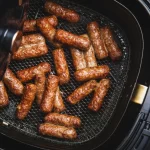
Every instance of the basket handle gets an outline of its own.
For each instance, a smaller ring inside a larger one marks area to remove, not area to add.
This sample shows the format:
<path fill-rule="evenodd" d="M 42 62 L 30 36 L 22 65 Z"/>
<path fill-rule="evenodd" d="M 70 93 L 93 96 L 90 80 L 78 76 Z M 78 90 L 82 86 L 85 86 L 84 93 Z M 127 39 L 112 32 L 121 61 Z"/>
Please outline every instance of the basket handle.
<path fill-rule="evenodd" d="M 138 0 L 138 1 L 146 10 L 150 17 L 150 0 Z"/>

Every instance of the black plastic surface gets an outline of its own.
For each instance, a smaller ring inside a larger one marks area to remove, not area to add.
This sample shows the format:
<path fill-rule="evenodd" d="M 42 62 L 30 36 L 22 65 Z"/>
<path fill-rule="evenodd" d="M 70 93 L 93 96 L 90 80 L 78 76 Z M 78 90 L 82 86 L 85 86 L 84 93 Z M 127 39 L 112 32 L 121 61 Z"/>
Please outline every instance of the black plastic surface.
<path fill-rule="evenodd" d="M 1 28 L 0 29 L 0 80 L 2 80 L 2 78 L 5 72 L 7 65 L 8 67 L 9 59 L 9 53 L 11 53 L 12 43 L 13 38 L 15 34 L 17 31 L 17 30 L 9 28 L 3 28 L 5 27 Z"/>
<path fill-rule="evenodd" d="M 16 29 L 10 28 L 0 28 L 0 30 L 4 30 L 2 35 L 0 37 L 0 42 L 1 40 L 0 47 L 0 51 L 4 51 L 11 52 L 12 42 L 14 36 L 17 31 Z"/>
<path fill-rule="evenodd" d="M 145 150 L 147 146 L 149 141 L 150 141 L 150 87 L 147 92 L 146 97 L 140 112 L 137 118 L 135 123 L 127 137 L 126 137 L 122 143 L 118 148 L 117 150 Z"/>
<path fill-rule="evenodd" d="M 150 1 L 148 0 L 138 0 L 139 3 L 144 7 L 150 17 Z"/>

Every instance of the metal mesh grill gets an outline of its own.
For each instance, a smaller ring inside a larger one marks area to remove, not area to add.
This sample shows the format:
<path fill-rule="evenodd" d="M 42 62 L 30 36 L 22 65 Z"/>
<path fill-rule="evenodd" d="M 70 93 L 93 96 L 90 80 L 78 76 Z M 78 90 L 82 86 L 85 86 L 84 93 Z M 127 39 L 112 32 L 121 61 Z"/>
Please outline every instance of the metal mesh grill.
<path fill-rule="evenodd" d="M 61 142 L 69 144 L 73 144 L 82 143 L 91 139 L 101 133 L 101 132 L 107 124 L 111 117 L 119 100 L 120 97 L 127 78 L 127 74 L 129 67 L 130 56 L 129 45 L 125 35 L 123 31 L 112 21 L 98 13 L 94 11 L 79 5 L 73 3 L 69 1 L 59 0 L 54 0 L 62 5 L 75 10 L 80 14 L 81 18 L 80 22 L 76 24 L 69 23 L 60 19 L 59 18 L 59 23 L 58 27 L 77 34 L 82 34 L 86 33 L 86 27 L 89 22 L 97 20 L 101 26 L 109 25 L 116 35 L 116 39 L 119 45 L 123 52 L 123 57 L 121 61 L 117 62 L 113 62 L 109 59 L 97 61 L 99 65 L 106 64 L 111 68 L 111 75 L 107 78 L 111 78 L 111 88 L 108 93 L 106 97 L 102 107 L 100 111 L 96 113 L 92 113 L 88 110 L 87 106 L 90 101 L 92 97 L 92 94 L 87 97 L 78 104 L 74 106 L 69 105 L 66 101 L 66 97 L 75 89 L 80 85 L 73 77 L 74 69 L 69 49 L 65 48 L 65 52 L 67 59 L 71 76 L 71 81 L 66 85 L 60 87 L 63 95 L 63 99 L 65 100 L 65 104 L 67 109 L 64 113 L 66 114 L 75 115 L 80 117 L 82 121 L 82 127 L 77 130 L 78 136 L 76 140 L 70 141 L 64 140 L 48 137 L 40 136 L 37 131 L 38 125 L 43 122 L 44 115 L 40 112 L 38 106 L 34 103 L 30 112 L 27 117 L 24 121 L 20 121 L 16 119 L 15 114 L 17 104 L 20 102 L 20 97 L 15 97 L 10 91 L 9 94 L 10 104 L 7 108 L 0 110 L 0 118 L 4 121 L 9 122 L 10 125 L 15 127 L 19 131 L 29 135 L 29 136 L 43 138 L 48 141 L 55 142 Z M 52 67 L 52 73 L 55 74 L 55 69 L 52 56 L 52 51 L 54 48 L 47 40 L 47 44 L 49 47 L 49 53 L 43 57 L 25 60 L 19 62 L 15 61 L 12 61 L 9 67 L 15 72 L 22 69 L 37 65 L 41 62 L 49 62 Z M 43 10 L 43 6 L 44 2 L 43 0 L 30 0 L 30 6 L 28 12 L 28 18 L 33 19 L 42 17 L 46 15 Z"/>

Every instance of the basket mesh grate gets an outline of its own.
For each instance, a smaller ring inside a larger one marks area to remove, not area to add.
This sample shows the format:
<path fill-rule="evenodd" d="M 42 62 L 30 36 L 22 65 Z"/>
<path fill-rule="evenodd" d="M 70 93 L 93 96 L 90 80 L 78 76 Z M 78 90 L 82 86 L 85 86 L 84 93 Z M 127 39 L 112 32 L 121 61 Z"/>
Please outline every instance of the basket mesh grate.
<path fill-rule="evenodd" d="M 119 100 L 120 97 L 127 78 L 127 74 L 129 67 L 130 56 L 129 45 L 125 35 L 123 31 L 112 21 L 100 14 L 82 6 L 73 3 L 69 1 L 59 0 L 54 0 L 62 5 L 75 10 L 80 14 L 81 18 L 80 22 L 75 24 L 69 23 L 63 20 L 59 19 L 59 24 L 57 28 L 60 28 L 78 34 L 82 34 L 86 33 L 86 29 L 87 23 L 91 22 L 96 20 L 102 26 L 108 25 L 114 31 L 118 43 L 123 52 L 123 57 L 121 61 L 117 62 L 112 62 L 109 58 L 107 59 L 98 61 L 99 65 L 103 64 L 107 64 L 111 69 L 111 75 L 107 78 L 111 78 L 111 88 L 108 93 L 106 97 L 102 107 L 100 111 L 96 113 L 91 113 L 87 108 L 87 106 L 90 101 L 92 94 L 87 97 L 78 104 L 74 106 L 69 105 L 66 101 L 66 97 L 75 89 L 81 84 L 76 82 L 73 76 L 74 70 L 75 72 L 69 50 L 70 49 L 64 48 L 67 59 L 71 76 L 71 81 L 66 85 L 60 87 L 67 110 L 62 113 L 79 116 L 81 118 L 83 125 L 80 129 L 77 130 L 78 138 L 72 141 L 68 141 L 49 137 L 44 137 L 39 135 L 37 131 L 38 125 L 43 122 L 44 115 L 40 112 L 38 106 L 34 103 L 30 112 L 27 117 L 24 121 L 20 121 L 16 119 L 15 114 L 17 104 L 20 102 L 20 97 L 16 97 L 10 92 L 9 92 L 10 105 L 6 108 L 0 110 L 0 119 L 7 122 L 14 127 L 19 130 L 19 131 L 34 137 L 45 138 L 45 140 L 55 142 L 72 143 L 82 143 L 91 139 L 101 133 L 101 132 L 107 124 L 111 117 Z M 37 65 L 41 62 L 49 62 L 52 67 L 52 73 L 56 74 L 55 73 L 55 69 L 52 56 L 52 51 L 54 48 L 47 40 L 47 44 L 49 47 L 49 53 L 43 57 L 25 60 L 19 62 L 15 61 L 11 62 L 9 67 L 15 72 L 22 69 Z M 28 19 L 40 18 L 46 15 L 43 10 L 44 0 L 30 0 L 30 3 L 28 13 Z"/>

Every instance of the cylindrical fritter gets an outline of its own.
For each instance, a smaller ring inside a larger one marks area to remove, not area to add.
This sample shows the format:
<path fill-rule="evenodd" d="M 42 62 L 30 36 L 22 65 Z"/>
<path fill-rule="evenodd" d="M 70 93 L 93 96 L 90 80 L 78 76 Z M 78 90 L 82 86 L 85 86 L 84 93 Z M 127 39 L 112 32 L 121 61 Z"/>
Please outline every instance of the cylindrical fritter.
<path fill-rule="evenodd" d="M 64 8 L 64 7 L 60 5 L 50 1 L 46 1 L 44 8 L 45 8 L 45 11 L 51 14 L 57 15 L 56 16 L 68 21 L 74 23 L 78 22 L 80 19 L 80 17 L 78 13 L 73 10 L 66 8 Z"/>
<path fill-rule="evenodd" d="M 24 93 L 23 92 L 24 87 L 20 80 L 16 78 L 15 74 L 9 69 L 7 69 L 4 75 L 3 80 L 6 85 L 9 89 L 10 91 L 16 95 L 20 95 Z"/>
<path fill-rule="evenodd" d="M 64 52 L 64 50 L 62 49 L 57 49 L 53 51 L 53 56 L 56 69 L 57 74 L 59 78 L 61 86 L 62 84 L 66 84 L 68 83 L 70 79 L 70 75 L 69 71 L 68 66 Z"/>
<path fill-rule="evenodd" d="M 48 123 L 44 123 L 42 124 L 41 124 L 39 128 L 39 132 L 40 134 L 54 137 L 66 139 L 75 139 L 77 136 L 76 130 L 73 128 L 69 128 L 62 126 L 52 124 Z"/>
<path fill-rule="evenodd" d="M 49 22 L 49 21 L 43 18 L 41 18 L 37 20 L 37 26 L 42 33 L 54 46 L 59 48 L 60 46 L 61 48 L 61 44 L 57 42 L 54 41 L 55 33 L 56 35 L 56 30 Z"/>
<path fill-rule="evenodd" d="M 25 59 L 39 57 L 45 55 L 48 53 L 48 49 L 46 45 L 46 43 L 40 43 L 38 44 L 32 44 L 28 45 L 20 46 L 18 50 L 15 52 L 14 53 L 12 57 L 13 60 L 23 60 Z"/>
<path fill-rule="evenodd" d="M 40 72 L 42 73 L 36 75 L 35 82 L 36 88 L 37 86 L 36 93 L 36 100 L 38 105 L 40 106 L 43 96 L 43 95 L 45 88 L 46 77 L 44 73 Z"/>
<path fill-rule="evenodd" d="M 93 45 L 96 56 L 98 59 L 103 59 L 107 57 L 108 57 L 108 52 L 105 46 L 103 39 L 101 38 L 101 34 L 99 26 L 97 22 L 92 22 L 88 24 L 87 29 L 92 45 Z"/>
<path fill-rule="evenodd" d="M 104 100 L 104 98 L 106 95 L 110 86 L 110 80 L 108 79 L 102 79 L 98 85 L 97 89 L 95 91 L 93 99 L 91 101 L 88 106 L 89 109 L 96 112 L 100 109 Z"/>
<path fill-rule="evenodd" d="M 54 112 L 58 112 L 59 113 L 65 110 L 66 109 L 64 103 L 63 99 L 61 95 L 59 87 L 57 89 L 55 98 L 54 103 Z"/>
<path fill-rule="evenodd" d="M 91 45 L 89 49 L 85 52 L 84 51 L 84 56 L 86 63 L 87 67 L 96 67 L 97 65 L 97 63 L 94 50 L 93 46 Z M 85 35 L 81 35 L 89 39 L 88 35 L 87 34 L 83 34 Z M 83 69 L 83 68 L 82 67 L 82 69 Z"/>
<path fill-rule="evenodd" d="M 97 65 L 97 63 L 94 50 L 93 46 L 91 45 L 89 49 L 84 53 L 85 58 L 87 67 L 96 67 Z"/>
<path fill-rule="evenodd" d="M 87 38 L 74 34 L 73 34 L 70 32 L 64 30 L 58 29 L 56 32 L 55 39 L 63 44 L 65 44 L 69 46 L 77 48 L 81 50 L 86 51 L 88 50 L 90 46 L 90 42 Z"/>
<path fill-rule="evenodd" d="M 52 111 L 53 110 L 54 102 L 56 96 L 56 92 L 58 87 L 59 82 L 59 78 L 57 76 L 53 75 L 49 75 L 49 76 L 46 82 L 45 90 L 43 96 L 43 98 L 41 104 L 41 109 L 44 113 L 48 113 Z"/>
<path fill-rule="evenodd" d="M 79 50 L 80 49 L 72 48 L 71 49 L 71 53 L 73 61 L 73 64 L 75 68 L 75 70 L 78 70 L 83 69 L 87 67 L 86 64 L 85 57 L 84 56 L 84 52 Z"/>
<path fill-rule="evenodd" d="M 9 100 L 8 97 L 7 92 L 4 85 L 2 81 L 0 81 L 0 108 L 3 107 L 7 106 L 9 104 Z"/>
<path fill-rule="evenodd" d="M 79 128 L 81 125 L 81 121 L 79 117 L 69 115 L 65 114 L 53 113 L 51 113 L 47 115 L 44 120 L 46 121 L 44 122 L 48 122 L 53 124 L 60 125 L 68 127 Z"/>
<path fill-rule="evenodd" d="M 28 35 L 22 36 L 21 45 L 21 46 L 25 45 L 36 44 L 43 42 L 45 42 L 45 41 L 44 37 L 40 34 L 30 34 Z"/>
<path fill-rule="evenodd" d="M 23 25 L 23 32 L 32 32 L 37 30 L 36 24 L 36 20 L 32 19 L 33 20 L 26 20 Z"/>
<path fill-rule="evenodd" d="M 48 53 L 48 49 L 46 44 L 45 41 L 44 37 L 39 34 L 30 34 L 32 35 L 27 35 L 22 37 L 21 45 L 20 46 L 18 50 L 14 52 L 13 53 L 12 59 L 17 60 L 21 60 L 30 58 L 39 57 L 44 55 Z"/>
<path fill-rule="evenodd" d="M 108 66 L 106 65 L 103 65 L 99 66 L 88 68 L 83 69 L 79 70 L 74 73 L 75 79 L 78 81 L 85 81 L 93 79 L 97 79 L 104 78 L 109 74 L 110 70 Z"/>
<path fill-rule="evenodd" d="M 112 31 L 111 31 L 109 27 L 106 27 L 101 30 L 103 39 L 104 39 L 105 44 L 109 53 L 109 55 L 112 60 L 117 60 L 121 59 L 122 55 L 122 52 L 115 41 L 113 37 Z"/>
<path fill-rule="evenodd" d="M 72 104 L 73 104 L 73 105 L 77 103 L 83 99 L 88 95 L 96 88 L 97 84 L 98 83 L 94 80 L 90 80 L 92 81 L 89 81 L 85 83 L 76 89 L 75 90 L 72 94 L 68 96 L 67 101 Z"/>
<path fill-rule="evenodd" d="M 37 31 L 37 20 L 35 19 L 31 20 L 26 20 L 24 23 L 23 28 L 23 32 L 30 32 Z M 58 20 L 56 16 L 55 15 L 51 15 L 53 16 L 43 17 L 43 19 L 48 20 L 48 21 L 51 25 L 55 27 L 56 26 L 58 25 Z"/>
<path fill-rule="evenodd" d="M 27 84 L 24 89 L 24 92 L 20 103 L 17 107 L 17 118 L 21 120 L 23 120 L 28 114 L 32 106 L 32 104 L 35 98 L 36 90 L 36 86 L 33 84 Z"/>
<path fill-rule="evenodd" d="M 41 18 L 44 20 L 47 20 L 49 23 L 50 24 L 54 27 L 56 27 L 58 24 L 58 20 L 56 16 L 55 15 L 51 15 L 51 16 Z"/>
<path fill-rule="evenodd" d="M 36 66 L 28 68 L 23 70 L 17 71 L 17 76 L 20 80 L 22 82 L 26 82 L 31 80 L 37 75 L 35 74 L 40 74 L 41 72 L 46 73 L 50 72 L 51 71 L 51 67 L 49 63 L 45 62 L 43 62 L 41 63 Z"/>

